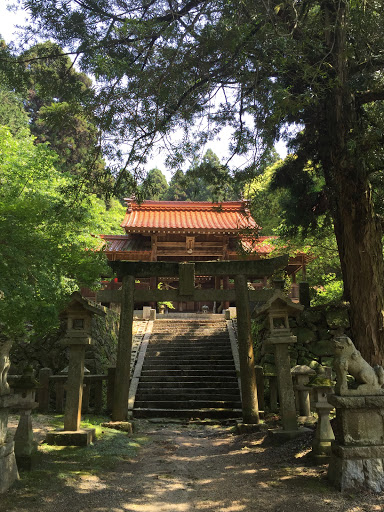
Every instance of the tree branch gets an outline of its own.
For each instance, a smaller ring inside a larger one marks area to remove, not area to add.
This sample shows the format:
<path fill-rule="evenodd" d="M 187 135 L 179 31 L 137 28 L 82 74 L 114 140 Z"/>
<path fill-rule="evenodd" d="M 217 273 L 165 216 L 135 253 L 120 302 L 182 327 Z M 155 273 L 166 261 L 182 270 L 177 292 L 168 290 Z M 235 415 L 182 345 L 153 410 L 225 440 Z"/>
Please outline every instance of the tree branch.
<path fill-rule="evenodd" d="M 356 99 L 357 103 L 361 105 L 372 102 L 384 100 L 384 89 L 380 90 L 369 90 L 362 92 L 360 92 L 356 93 Z"/>

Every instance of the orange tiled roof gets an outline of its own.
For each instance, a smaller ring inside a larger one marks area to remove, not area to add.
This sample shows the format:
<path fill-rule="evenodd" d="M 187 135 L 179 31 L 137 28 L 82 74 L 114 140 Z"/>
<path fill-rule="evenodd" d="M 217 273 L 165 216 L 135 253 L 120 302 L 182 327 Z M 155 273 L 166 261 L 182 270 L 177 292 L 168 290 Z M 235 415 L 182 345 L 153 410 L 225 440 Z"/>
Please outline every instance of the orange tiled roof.
<path fill-rule="evenodd" d="M 121 225 L 126 232 L 147 233 L 160 231 L 170 233 L 184 232 L 217 233 L 237 233 L 241 230 L 248 229 L 256 230 L 258 226 L 251 216 L 245 201 L 236 201 L 216 203 L 206 202 L 166 201 L 145 201 L 139 204 L 132 200 L 127 200 L 127 212 Z"/>
<path fill-rule="evenodd" d="M 151 251 L 150 240 L 143 237 L 136 238 L 138 237 L 133 238 L 129 235 L 107 235 L 101 234 L 100 237 L 103 241 L 102 246 L 104 251 L 111 252 L 124 252 L 128 251 L 133 252 L 138 252 Z"/>
<path fill-rule="evenodd" d="M 277 239 L 277 236 L 260 236 L 255 239 L 245 238 L 241 239 L 241 244 L 243 248 L 246 252 L 252 253 L 263 254 L 268 254 L 272 252 L 275 248 L 273 241 Z"/>

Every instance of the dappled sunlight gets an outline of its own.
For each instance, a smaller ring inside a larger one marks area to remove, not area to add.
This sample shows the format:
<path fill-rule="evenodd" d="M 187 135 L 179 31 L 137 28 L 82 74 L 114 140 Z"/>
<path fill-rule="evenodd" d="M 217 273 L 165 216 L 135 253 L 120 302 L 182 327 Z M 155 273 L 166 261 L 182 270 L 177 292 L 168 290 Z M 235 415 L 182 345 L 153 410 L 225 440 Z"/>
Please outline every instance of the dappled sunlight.
<path fill-rule="evenodd" d="M 191 511 L 189 503 L 172 503 L 161 501 L 157 501 L 152 498 L 151 501 L 147 501 L 146 503 L 142 503 L 138 504 L 134 503 L 127 503 L 123 505 L 123 510 L 130 512 L 187 512 Z"/>
<path fill-rule="evenodd" d="M 195 504 L 196 510 L 203 511 L 228 512 L 242 512 L 247 510 L 247 506 L 236 501 L 232 501 L 227 504 L 220 502 L 198 502 Z"/>
<path fill-rule="evenodd" d="M 165 425 L 157 427 L 149 424 L 150 442 L 144 442 L 135 455 L 127 449 L 139 441 L 141 435 L 130 438 L 109 435 L 89 449 L 47 447 L 44 455 L 48 465 L 40 469 L 42 481 L 52 482 L 49 491 L 40 490 L 37 495 L 34 486 L 23 489 L 23 501 L 25 507 L 7 508 L 7 512 L 61 512 L 65 510 L 76 512 L 179 512 L 280 512 L 294 509 L 299 504 L 303 512 L 322 512 L 327 509 L 336 512 L 376 512 L 384 510 L 384 506 L 360 507 L 360 495 L 346 503 L 326 481 L 324 469 L 306 463 L 309 459 L 297 458 L 297 454 L 306 454 L 308 450 L 303 445 L 287 444 L 279 447 L 273 446 L 262 436 L 235 436 L 230 432 L 217 428 L 217 435 L 209 426 L 177 428 Z M 108 453 L 118 454 L 112 465 Z M 120 450 L 125 450 L 124 456 Z"/>

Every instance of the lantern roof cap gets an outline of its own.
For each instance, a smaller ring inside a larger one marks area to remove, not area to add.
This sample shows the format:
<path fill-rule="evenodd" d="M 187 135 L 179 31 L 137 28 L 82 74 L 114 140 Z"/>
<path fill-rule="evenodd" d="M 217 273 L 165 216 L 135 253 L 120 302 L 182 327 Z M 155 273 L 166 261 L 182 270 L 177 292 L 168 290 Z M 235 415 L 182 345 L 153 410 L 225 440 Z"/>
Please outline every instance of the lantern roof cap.
<path fill-rule="evenodd" d="M 92 314 L 96 314 L 100 316 L 106 316 L 106 313 L 103 307 L 98 306 L 90 300 L 86 299 L 77 291 L 72 293 L 72 294 L 66 308 L 61 312 L 60 317 L 66 317 L 69 310 L 80 305 L 82 308 Z"/>
<path fill-rule="evenodd" d="M 295 365 L 291 370 L 291 374 L 298 375 L 316 375 L 316 371 L 306 365 Z"/>
<path fill-rule="evenodd" d="M 297 316 L 301 313 L 305 306 L 295 303 L 281 290 L 276 290 L 270 298 L 261 306 L 254 309 L 252 317 L 256 317 L 266 313 L 270 312 L 270 310 L 279 310 L 283 309 L 286 310 L 289 316 Z"/>

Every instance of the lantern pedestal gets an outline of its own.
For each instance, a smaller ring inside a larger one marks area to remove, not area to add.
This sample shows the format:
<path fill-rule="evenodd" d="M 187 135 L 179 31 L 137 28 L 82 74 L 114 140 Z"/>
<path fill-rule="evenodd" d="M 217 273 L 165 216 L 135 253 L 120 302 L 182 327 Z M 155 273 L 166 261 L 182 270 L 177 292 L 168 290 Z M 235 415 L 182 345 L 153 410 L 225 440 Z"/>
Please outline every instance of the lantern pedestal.
<path fill-rule="evenodd" d="M 96 439 L 95 429 L 91 428 L 89 429 L 83 429 L 75 431 L 58 430 L 47 433 L 46 439 L 46 443 L 50 445 L 65 446 L 87 446 L 95 441 Z"/>
<path fill-rule="evenodd" d="M 14 449 L 14 441 L 9 439 L 7 435 L 8 414 L 12 399 L 12 395 L 8 394 L 0 396 L 0 493 L 4 492 L 19 478 Z"/>
<path fill-rule="evenodd" d="M 91 344 L 90 337 L 78 335 L 74 335 L 78 333 L 71 333 L 70 337 L 64 339 L 62 343 L 69 347 L 69 355 L 68 376 L 64 417 L 64 429 L 54 431 L 47 434 L 46 440 L 47 444 L 66 446 L 86 446 L 95 440 L 95 429 L 80 429 L 82 399 L 83 389 L 85 348 Z"/>
<path fill-rule="evenodd" d="M 274 350 L 277 380 L 279 392 L 280 413 L 282 425 L 282 429 L 274 429 L 270 431 L 271 435 L 279 439 L 290 439 L 299 435 L 306 431 L 298 428 L 296 412 L 295 400 L 292 381 L 289 352 L 289 345 L 296 342 L 296 337 L 287 335 L 282 337 L 272 336 L 267 339 L 267 344 L 273 346 Z"/>
<path fill-rule="evenodd" d="M 85 352 L 86 348 L 92 344 L 91 339 L 91 323 L 92 317 L 96 314 L 101 316 L 105 316 L 105 311 L 93 305 L 82 297 L 78 292 L 74 292 L 71 297 L 71 300 L 67 308 L 60 316 L 67 321 L 67 331 L 65 337 L 61 343 L 69 348 L 68 378 L 66 389 L 66 399 L 64 417 L 64 429 L 57 430 L 47 434 L 46 442 L 49 444 L 69 446 L 86 446 L 95 440 L 95 429 L 80 429 L 81 413 L 83 390 L 84 370 Z"/>

